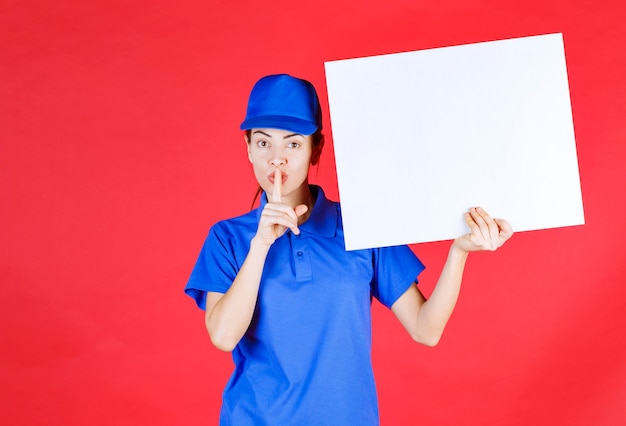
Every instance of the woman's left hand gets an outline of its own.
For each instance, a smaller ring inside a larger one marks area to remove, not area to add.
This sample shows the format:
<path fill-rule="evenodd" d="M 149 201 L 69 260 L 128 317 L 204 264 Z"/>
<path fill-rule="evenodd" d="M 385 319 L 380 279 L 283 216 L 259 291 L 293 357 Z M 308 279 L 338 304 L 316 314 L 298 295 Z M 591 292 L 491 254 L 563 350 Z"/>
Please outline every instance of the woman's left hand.
<path fill-rule="evenodd" d="M 455 240 L 454 244 L 461 249 L 468 252 L 475 251 L 485 251 L 483 250 L 493 251 L 502 246 L 513 234 L 512 226 L 505 220 L 491 218 L 486 211 L 479 207 L 469 209 L 465 214 L 465 219 L 470 229 L 470 233 L 463 235 Z"/>

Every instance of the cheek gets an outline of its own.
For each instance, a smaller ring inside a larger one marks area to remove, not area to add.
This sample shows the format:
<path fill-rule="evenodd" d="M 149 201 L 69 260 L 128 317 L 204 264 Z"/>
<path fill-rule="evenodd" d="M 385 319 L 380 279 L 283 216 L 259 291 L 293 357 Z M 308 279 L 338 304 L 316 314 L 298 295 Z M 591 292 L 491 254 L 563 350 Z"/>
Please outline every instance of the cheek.
<path fill-rule="evenodd" d="M 267 161 L 256 153 L 248 153 L 248 158 L 252 167 L 254 171 L 255 175 L 265 167 L 267 163 Z"/>
<path fill-rule="evenodd" d="M 310 158 L 306 157 L 308 158 L 300 158 L 296 161 L 293 162 L 291 166 L 292 172 L 296 172 L 298 175 L 305 176 L 308 174 L 311 165 Z"/>
<path fill-rule="evenodd" d="M 252 163 L 253 167 L 253 172 L 258 181 L 262 184 L 263 182 L 264 175 L 265 173 L 263 169 L 256 164 L 254 163 Z"/>
<path fill-rule="evenodd" d="M 297 161 L 298 167 L 304 168 L 308 168 L 311 164 L 313 159 L 312 154 L 313 153 L 309 152 L 304 153 L 304 152 L 297 156 L 298 157 L 293 159 L 294 165 Z"/>

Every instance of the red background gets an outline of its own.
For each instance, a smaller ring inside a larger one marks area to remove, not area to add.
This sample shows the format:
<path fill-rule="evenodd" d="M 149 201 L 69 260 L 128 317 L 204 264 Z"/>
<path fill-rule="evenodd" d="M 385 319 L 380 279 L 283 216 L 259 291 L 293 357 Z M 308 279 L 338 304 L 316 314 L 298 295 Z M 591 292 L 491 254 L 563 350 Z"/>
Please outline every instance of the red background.
<path fill-rule="evenodd" d="M 1 0 L 0 5 L 0 373 L 0 416 L 4 424 L 53 425 L 196 425 L 217 423 L 221 392 L 232 368 L 230 355 L 213 349 L 204 329 L 202 314 L 182 292 L 210 224 L 247 211 L 256 187 L 238 128 L 251 85 L 261 75 L 283 71 L 309 79 L 317 86 L 324 106 L 328 145 L 312 179 L 338 200 L 323 67 L 324 61 L 556 32 L 564 34 L 586 219 L 584 226 L 517 234 L 500 252 L 470 255 L 461 299 L 440 345 L 432 349 L 413 344 L 389 312 L 374 303 L 374 356 L 383 425 L 442 424 L 471 425 L 610 425 L 626 423 L 626 268 L 624 260 L 626 157 L 625 139 L 626 65 L 623 1 L 550 1 L 440 0 L 435 2 L 322 0 L 315 2 L 113 0 L 69 1 Z M 430 293 L 450 242 L 415 245 L 414 249 L 428 266 L 422 280 L 424 292 Z"/>

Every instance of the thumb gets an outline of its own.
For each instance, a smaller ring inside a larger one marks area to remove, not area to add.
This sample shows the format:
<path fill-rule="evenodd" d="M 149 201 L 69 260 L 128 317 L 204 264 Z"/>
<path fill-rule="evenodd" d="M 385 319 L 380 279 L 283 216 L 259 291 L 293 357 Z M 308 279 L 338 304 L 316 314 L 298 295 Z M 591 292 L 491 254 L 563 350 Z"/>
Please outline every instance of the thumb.
<path fill-rule="evenodd" d="M 499 234 L 502 239 L 505 240 L 509 239 L 512 236 L 514 232 L 511 226 L 506 220 L 500 219 L 494 219 L 500 230 Z"/>
<path fill-rule="evenodd" d="M 303 204 L 296 206 L 294 210 L 297 216 L 299 217 L 306 213 L 308 210 L 308 206 Z"/>

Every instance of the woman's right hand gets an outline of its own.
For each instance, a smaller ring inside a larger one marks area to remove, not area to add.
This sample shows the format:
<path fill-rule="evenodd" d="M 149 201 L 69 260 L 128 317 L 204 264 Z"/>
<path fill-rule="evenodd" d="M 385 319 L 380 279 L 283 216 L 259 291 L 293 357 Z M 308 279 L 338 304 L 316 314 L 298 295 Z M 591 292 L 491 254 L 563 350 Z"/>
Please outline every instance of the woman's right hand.
<path fill-rule="evenodd" d="M 274 185 L 272 195 L 272 201 L 267 203 L 262 211 L 257 230 L 256 237 L 260 243 L 269 246 L 273 244 L 275 240 L 284 234 L 287 229 L 291 229 L 294 234 L 298 235 L 300 232 L 298 226 L 298 218 L 307 212 L 308 208 L 305 204 L 296 206 L 295 209 L 286 204 L 282 203 L 282 196 L 281 192 L 282 182 L 282 175 L 280 170 L 276 168 L 274 179 Z"/>

